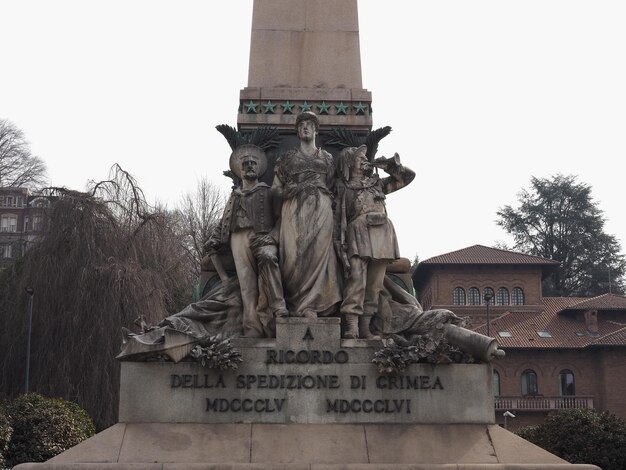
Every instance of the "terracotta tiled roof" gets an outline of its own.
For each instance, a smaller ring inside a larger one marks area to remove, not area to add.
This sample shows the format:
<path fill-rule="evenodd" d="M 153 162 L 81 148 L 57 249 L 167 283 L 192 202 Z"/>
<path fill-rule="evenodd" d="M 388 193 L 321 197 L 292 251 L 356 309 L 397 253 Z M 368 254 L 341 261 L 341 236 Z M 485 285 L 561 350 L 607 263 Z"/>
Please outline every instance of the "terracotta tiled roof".
<path fill-rule="evenodd" d="M 490 322 L 490 335 L 496 338 L 502 348 L 583 348 L 595 345 L 621 345 L 626 346 L 626 323 L 604 320 L 600 314 L 598 320 L 598 334 L 591 334 L 587 329 L 584 321 L 574 316 L 561 315 L 557 313 L 578 305 L 592 301 L 603 302 L 604 310 L 618 309 L 615 305 L 620 305 L 623 299 L 621 296 L 610 296 L 617 297 L 616 304 L 610 304 L 610 298 L 598 300 L 601 296 L 593 298 L 567 297 L 544 297 L 545 310 L 540 313 L 523 313 L 509 312 Z M 486 325 L 482 325 L 475 330 L 486 335 Z M 510 336 L 501 336 L 498 332 L 508 332 Z M 549 337 L 542 337 L 539 332 L 547 332 L 542 334 Z"/>
<path fill-rule="evenodd" d="M 543 297 L 542 301 L 545 307 L 546 313 L 550 314 L 554 314 L 567 309 L 575 305 L 590 299 L 587 297 Z"/>
<path fill-rule="evenodd" d="M 626 345 L 626 325 L 624 327 L 608 335 L 599 338 L 593 343 L 599 345 L 618 345 L 622 346 Z"/>
<path fill-rule="evenodd" d="M 596 297 L 588 298 L 566 308 L 566 310 L 587 310 L 591 309 L 604 310 L 626 310 L 626 297 L 619 295 L 607 293 Z"/>
<path fill-rule="evenodd" d="M 466 248 L 430 258 L 419 263 L 421 264 L 478 264 L 482 265 L 489 264 L 499 264 L 552 265 L 557 266 L 559 262 L 541 257 L 488 247 L 481 245 L 476 245 Z"/>
<path fill-rule="evenodd" d="M 490 333 L 493 337 L 497 331 L 510 331 L 517 324 L 533 319 L 542 314 L 542 312 L 507 312 L 493 320 L 490 321 Z M 482 334 L 486 334 L 486 323 L 474 329 Z"/>

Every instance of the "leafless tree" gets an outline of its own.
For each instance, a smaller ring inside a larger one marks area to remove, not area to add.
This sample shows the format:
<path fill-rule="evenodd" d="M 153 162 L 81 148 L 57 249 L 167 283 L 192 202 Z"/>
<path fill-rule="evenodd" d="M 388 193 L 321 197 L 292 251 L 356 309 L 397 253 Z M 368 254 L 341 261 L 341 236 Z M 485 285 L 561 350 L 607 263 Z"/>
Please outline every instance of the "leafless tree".
<path fill-rule="evenodd" d="M 225 205 L 226 195 L 213 183 L 204 176 L 197 183 L 195 191 L 186 193 L 183 197 L 176 212 L 179 220 L 181 235 L 185 245 L 195 260 L 195 276 L 199 275 L 201 260 L 204 254 L 204 245 L 219 222 Z"/>
<path fill-rule="evenodd" d="M 190 302 L 193 285 L 186 249 L 180 243 L 175 232 L 175 222 L 168 213 L 149 206 L 135 180 L 118 166 L 114 166 L 108 180 L 91 184 L 90 190 L 84 193 L 60 188 L 47 189 L 58 197 L 51 210 L 49 228 L 40 241 L 20 259 L 0 273 L 0 396 L 15 396 L 23 391 L 28 326 L 27 321 L 28 287 L 34 291 L 30 379 L 30 390 L 51 396 L 59 396 L 76 401 L 87 410 L 100 430 L 116 422 L 119 387 L 119 363 L 113 358 L 120 352 L 122 327 L 138 330 L 133 323 L 140 316 L 155 325 L 169 313 L 177 312 Z"/>
<path fill-rule="evenodd" d="M 0 187 L 23 187 L 36 188 L 45 184 L 46 178 L 46 166 L 42 159 L 33 155 L 22 131 L 9 121 L 0 119 Z"/>

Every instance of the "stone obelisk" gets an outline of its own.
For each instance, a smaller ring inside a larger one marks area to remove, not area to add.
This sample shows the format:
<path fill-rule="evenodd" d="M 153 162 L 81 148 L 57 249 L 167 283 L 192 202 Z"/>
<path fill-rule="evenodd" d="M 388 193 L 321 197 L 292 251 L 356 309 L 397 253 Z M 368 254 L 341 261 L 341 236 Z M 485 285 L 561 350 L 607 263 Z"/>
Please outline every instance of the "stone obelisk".
<path fill-rule="evenodd" d="M 322 131 L 334 127 L 346 128 L 356 133 L 368 132 L 372 127 L 371 108 L 371 93 L 362 86 L 357 4 L 357 0 L 254 0 L 248 82 L 247 87 L 241 90 L 238 118 L 238 127 L 241 132 L 263 126 L 270 126 L 293 132 L 296 115 L 304 111 L 311 111 L 318 115 Z"/>

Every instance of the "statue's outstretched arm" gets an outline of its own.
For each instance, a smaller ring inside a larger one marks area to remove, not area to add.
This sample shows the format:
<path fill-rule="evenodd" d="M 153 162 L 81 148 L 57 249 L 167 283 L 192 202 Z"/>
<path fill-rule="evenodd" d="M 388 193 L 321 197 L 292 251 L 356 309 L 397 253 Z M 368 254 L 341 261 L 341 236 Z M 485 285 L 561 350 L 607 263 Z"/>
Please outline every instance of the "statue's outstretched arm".
<path fill-rule="evenodd" d="M 383 184 L 383 192 L 386 194 L 396 191 L 408 185 L 414 180 L 416 175 L 414 171 L 407 167 L 401 164 L 399 155 L 396 152 L 393 157 L 384 160 L 384 166 L 380 166 L 390 175 L 382 180 Z"/>

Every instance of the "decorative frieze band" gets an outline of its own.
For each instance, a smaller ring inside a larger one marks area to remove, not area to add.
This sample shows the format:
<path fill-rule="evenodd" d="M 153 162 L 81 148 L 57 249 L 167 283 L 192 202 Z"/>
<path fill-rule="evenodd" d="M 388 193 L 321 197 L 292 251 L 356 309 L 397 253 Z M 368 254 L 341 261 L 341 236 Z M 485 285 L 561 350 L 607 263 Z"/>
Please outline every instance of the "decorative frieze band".
<path fill-rule="evenodd" d="M 241 100 L 239 109 L 239 113 L 244 114 L 298 114 L 302 112 L 310 111 L 320 115 L 367 115 L 371 114 L 371 103 L 362 101 L 353 102 L 335 101 L 312 101 L 306 100 L 302 101 L 280 100 Z"/>

